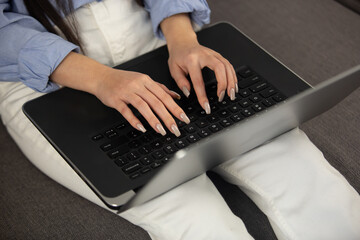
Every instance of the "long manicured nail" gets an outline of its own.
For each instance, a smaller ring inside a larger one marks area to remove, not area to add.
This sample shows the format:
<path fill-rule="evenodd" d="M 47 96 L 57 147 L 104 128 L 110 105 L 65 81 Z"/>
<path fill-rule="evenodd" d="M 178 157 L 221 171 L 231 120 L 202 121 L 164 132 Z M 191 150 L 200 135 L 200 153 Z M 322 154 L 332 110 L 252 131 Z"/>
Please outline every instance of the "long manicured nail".
<path fill-rule="evenodd" d="M 182 89 L 183 92 L 186 97 L 189 97 L 190 93 L 188 89 L 184 86 Z"/>
<path fill-rule="evenodd" d="M 211 109 L 209 104 L 210 103 L 206 102 L 205 101 L 204 106 L 206 114 L 210 114 L 211 113 Z"/>
<path fill-rule="evenodd" d="M 235 90 L 233 87 L 230 91 L 230 98 L 232 101 L 235 100 Z"/>
<path fill-rule="evenodd" d="M 166 135 L 166 132 L 162 125 L 159 123 L 157 124 L 156 125 L 156 129 L 159 131 L 157 132 L 164 136 Z"/>
<path fill-rule="evenodd" d="M 190 122 L 190 119 L 188 117 L 185 113 L 181 113 L 180 116 L 180 117 L 184 123 L 185 122 L 187 124 L 191 123 Z"/>
<path fill-rule="evenodd" d="M 176 99 L 180 100 L 181 98 L 181 96 L 177 93 L 175 91 L 171 91 L 176 97 Z"/>
<path fill-rule="evenodd" d="M 222 91 L 219 96 L 219 97 L 218 101 L 221 102 L 223 101 L 225 95 L 225 91 Z"/>
<path fill-rule="evenodd" d="M 239 92 L 238 83 L 235 84 L 236 92 L 237 94 Z"/>
<path fill-rule="evenodd" d="M 144 133 L 146 132 L 146 131 L 145 127 L 141 124 L 140 123 L 136 125 L 138 130 L 139 130 Z"/>
<path fill-rule="evenodd" d="M 179 137 L 181 134 L 177 126 L 175 125 L 177 124 L 172 124 L 171 126 L 171 130 L 173 134 L 177 137 Z"/>

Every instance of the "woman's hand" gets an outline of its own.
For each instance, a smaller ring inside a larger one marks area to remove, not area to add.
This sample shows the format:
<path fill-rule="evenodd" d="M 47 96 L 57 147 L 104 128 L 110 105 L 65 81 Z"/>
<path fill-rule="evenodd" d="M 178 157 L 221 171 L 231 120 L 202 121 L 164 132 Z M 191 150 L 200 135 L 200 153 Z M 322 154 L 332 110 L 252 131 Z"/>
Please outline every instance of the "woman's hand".
<path fill-rule="evenodd" d="M 235 99 L 235 92 L 238 92 L 237 79 L 234 68 L 226 59 L 216 52 L 199 44 L 192 28 L 190 20 L 187 14 L 179 14 L 165 19 L 160 25 L 168 43 L 169 55 L 169 61 L 168 61 L 170 72 L 180 89 L 181 89 L 187 97 L 190 91 L 191 86 L 186 76 L 189 75 L 193 84 L 199 103 L 209 115 L 210 111 L 209 102 L 206 95 L 201 69 L 205 67 L 208 67 L 215 72 L 215 75 L 218 82 L 217 95 L 220 101 L 222 101 L 226 92 L 232 101 Z"/>
<path fill-rule="evenodd" d="M 190 121 L 182 109 L 177 105 L 173 99 L 181 97 L 176 93 L 171 91 L 165 86 L 154 81 L 147 75 L 135 72 L 117 70 L 103 65 L 85 56 L 75 53 L 69 53 L 67 57 L 63 60 L 50 77 L 52 81 L 68 87 L 88 92 L 95 95 L 98 98 L 106 105 L 119 111 L 132 126 L 140 131 L 145 132 L 146 130 L 142 124 L 129 108 L 128 104 L 133 105 L 144 117 L 155 131 L 163 135 L 167 133 L 158 118 L 159 117 L 170 131 L 176 136 L 180 136 L 180 132 L 174 119 L 171 114 L 180 120 L 189 123 Z"/>
<path fill-rule="evenodd" d="M 175 102 L 173 99 L 181 97 L 176 93 L 171 91 L 165 86 L 154 81 L 148 76 L 144 74 L 135 72 L 118 70 L 112 69 L 104 78 L 98 86 L 95 95 L 106 105 L 114 108 L 119 111 L 130 124 L 135 128 L 143 132 L 146 131 L 144 127 L 139 120 L 133 113 L 128 106 L 129 103 L 138 110 L 154 130 L 163 135 L 167 134 L 165 130 L 157 117 L 158 115 L 169 130 L 177 136 L 180 136 L 180 132 L 175 121 L 170 113 L 171 113 L 180 120 L 189 123 L 189 120 L 184 112 Z"/>

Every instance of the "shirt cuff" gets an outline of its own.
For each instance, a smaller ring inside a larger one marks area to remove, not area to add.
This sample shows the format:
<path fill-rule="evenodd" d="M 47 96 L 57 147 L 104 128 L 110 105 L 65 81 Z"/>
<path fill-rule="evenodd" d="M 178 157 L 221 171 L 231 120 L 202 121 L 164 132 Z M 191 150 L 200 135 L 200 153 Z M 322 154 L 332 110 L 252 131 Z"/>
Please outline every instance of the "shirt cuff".
<path fill-rule="evenodd" d="M 171 1 L 167 1 L 159 0 L 157 1 L 145 1 L 145 6 L 146 10 L 150 13 L 153 29 L 156 36 L 161 39 L 165 39 L 160 27 L 160 23 L 166 18 L 176 14 L 183 13 L 189 13 L 190 18 L 193 22 L 201 27 L 201 26 L 210 22 L 210 15 L 211 11 L 206 1 L 204 0 L 191 0 Z"/>
<path fill-rule="evenodd" d="M 29 39 L 19 53 L 18 62 L 18 70 L 20 79 L 24 84 L 33 89 L 40 92 L 49 92 L 59 89 L 58 85 L 50 81 L 49 77 L 66 56 L 72 51 L 79 51 L 79 47 L 71 43 L 52 33 L 45 32 L 34 35 L 33 37 Z"/>

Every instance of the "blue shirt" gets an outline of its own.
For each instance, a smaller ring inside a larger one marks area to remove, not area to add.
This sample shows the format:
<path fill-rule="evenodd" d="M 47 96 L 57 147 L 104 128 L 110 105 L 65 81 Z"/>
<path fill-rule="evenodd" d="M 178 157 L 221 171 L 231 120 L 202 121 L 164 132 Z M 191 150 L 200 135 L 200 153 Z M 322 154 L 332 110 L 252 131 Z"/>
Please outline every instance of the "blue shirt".
<path fill-rule="evenodd" d="M 78 50 L 78 46 L 71 43 L 54 34 L 50 33 L 36 20 L 29 15 L 22 0 L 0 0 L 0 81 L 21 81 L 30 88 L 42 92 L 49 92 L 58 89 L 58 85 L 48 80 L 51 74 L 61 62 L 69 52 Z M 163 38 L 159 25 L 162 20 L 172 15 L 185 12 L 190 13 L 192 20 L 200 26 L 209 22 L 210 14 L 210 10 L 205 0 L 144 0 L 145 9 L 149 12 L 151 19 L 155 35 L 158 37 Z M 74 0 L 74 10 L 83 5 L 95 1 L 93 0 Z M 51 3 L 56 1 L 50 0 Z"/>

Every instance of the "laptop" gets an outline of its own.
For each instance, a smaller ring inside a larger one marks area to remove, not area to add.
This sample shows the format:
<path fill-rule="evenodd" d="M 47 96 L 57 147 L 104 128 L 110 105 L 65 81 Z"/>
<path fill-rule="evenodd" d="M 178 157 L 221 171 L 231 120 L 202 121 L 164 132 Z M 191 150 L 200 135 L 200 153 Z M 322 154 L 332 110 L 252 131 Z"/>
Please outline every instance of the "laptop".
<path fill-rule="evenodd" d="M 229 23 L 219 23 L 198 32 L 198 39 L 200 43 L 220 53 L 234 65 L 239 81 L 239 90 L 234 101 L 226 97 L 220 104 L 216 95 L 216 80 L 213 72 L 205 68 L 203 75 L 212 113 L 208 116 L 198 103 L 194 92 L 190 93 L 190 98 L 183 97 L 178 102 L 192 121 L 188 126 L 182 122 L 177 122 L 182 135 L 178 138 L 170 134 L 162 136 L 151 129 L 137 111 L 133 109 L 148 131 L 143 133 L 132 128 L 116 110 L 107 107 L 91 94 L 67 88 L 56 91 L 25 103 L 23 107 L 24 113 L 62 156 L 108 207 L 122 211 L 147 201 L 203 173 L 217 165 L 250 150 L 291 129 L 298 126 L 303 122 L 327 110 L 349 94 L 360 85 L 360 65 L 323 83 L 314 89 L 307 83 Z M 116 67 L 120 69 L 135 71 L 147 74 L 154 80 L 162 83 L 171 89 L 178 89 L 167 67 L 168 52 L 165 46 Z"/>

